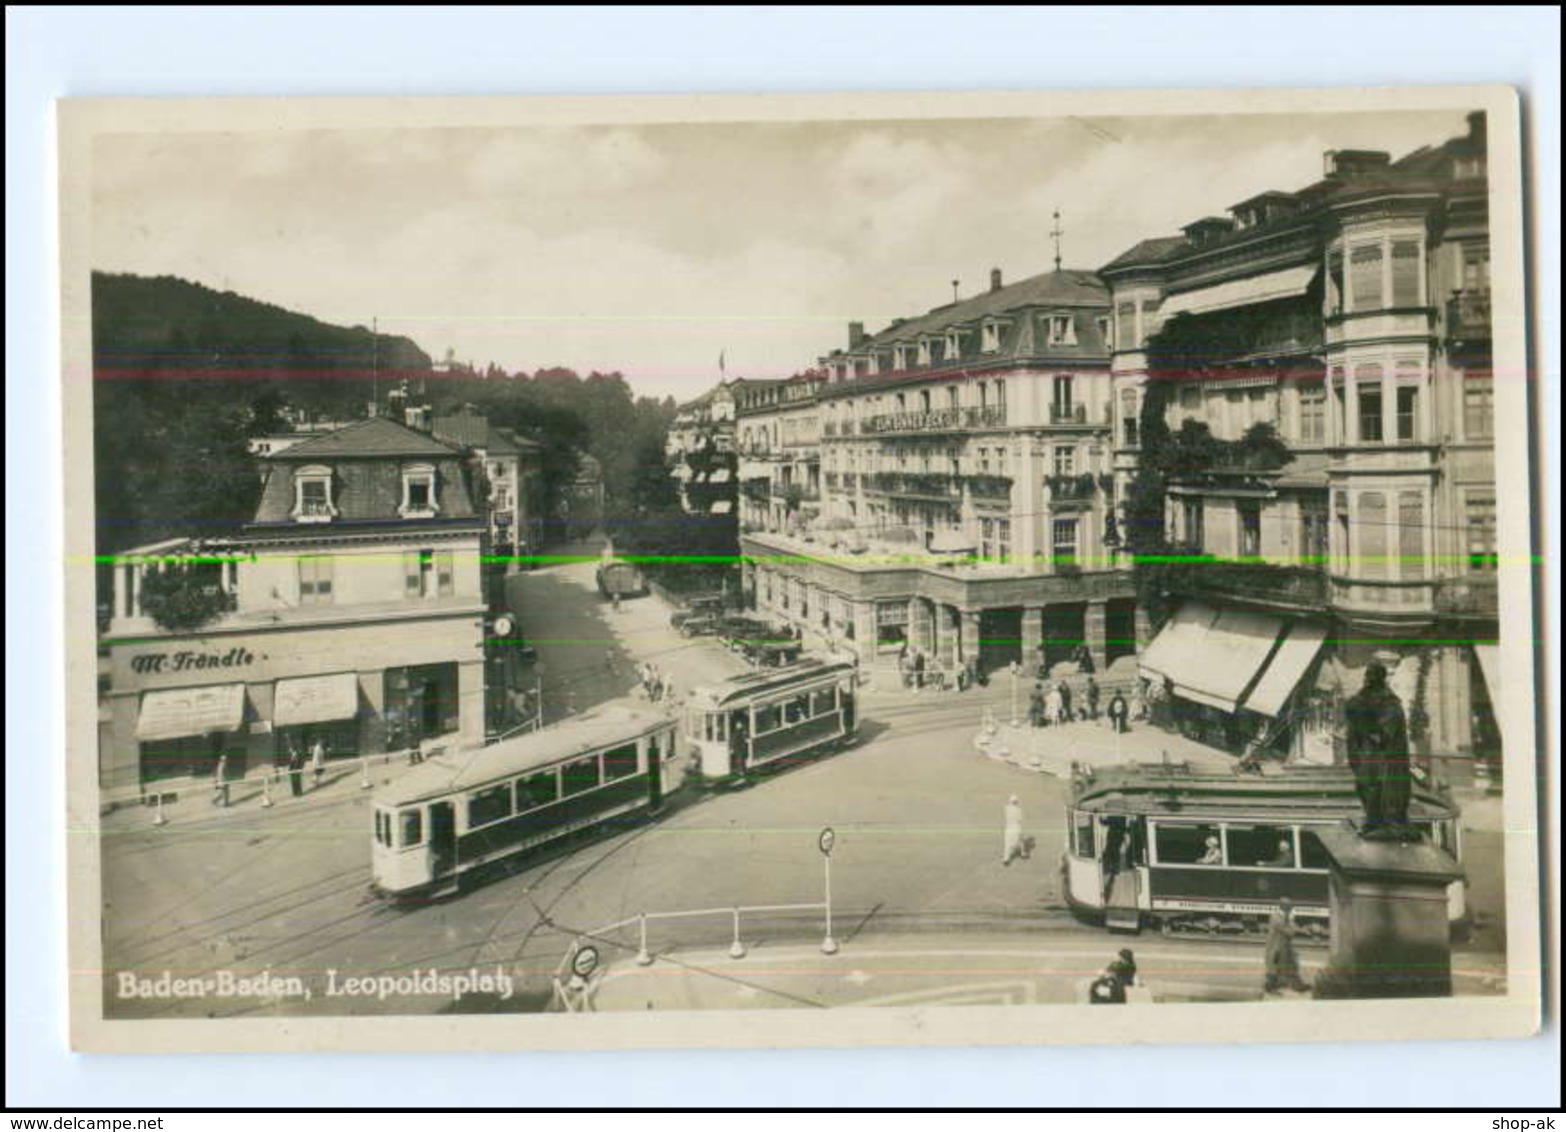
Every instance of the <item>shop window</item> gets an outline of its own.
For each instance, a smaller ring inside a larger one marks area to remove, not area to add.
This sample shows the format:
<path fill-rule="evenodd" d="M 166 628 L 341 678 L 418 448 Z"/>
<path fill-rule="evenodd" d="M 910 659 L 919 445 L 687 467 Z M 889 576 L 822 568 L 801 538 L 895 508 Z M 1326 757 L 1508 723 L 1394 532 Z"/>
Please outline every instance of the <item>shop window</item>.
<path fill-rule="evenodd" d="M 1323 503 L 1307 501 L 1301 503 L 1301 523 L 1300 560 L 1303 564 L 1325 567 L 1328 553 L 1328 529 L 1326 508 Z"/>
<path fill-rule="evenodd" d="M 566 764 L 562 772 L 562 794 L 568 797 L 596 788 L 600 784 L 599 771 L 599 761 L 597 755 Z"/>
<path fill-rule="evenodd" d="M 333 560 L 328 557 L 301 557 L 298 562 L 300 605 L 328 604 L 332 602 L 333 584 Z"/>
<path fill-rule="evenodd" d="M 468 828 L 477 828 L 511 816 L 512 794 L 509 784 L 487 788 L 470 795 L 468 801 Z"/>
<path fill-rule="evenodd" d="M 1239 556 L 1243 558 L 1259 558 L 1261 553 L 1261 507 L 1259 502 L 1246 500 L 1237 502 L 1236 510 L 1239 528 L 1238 534 Z"/>
<path fill-rule="evenodd" d="M 400 814 L 400 830 L 399 843 L 401 848 L 407 848 L 419 845 L 423 841 L 422 818 L 422 810 L 415 809 L 404 811 Z"/>
<path fill-rule="evenodd" d="M 1188 549 L 1199 553 L 1205 545 L 1204 528 L 1204 512 L 1203 501 L 1199 498 L 1182 500 L 1182 539 Z"/>
<path fill-rule="evenodd" d="M 613 781 L 634 775 L 637 770 L 637 749 L 634 743 L 607 751 L 603 755 L 603 772 L 605 781 Z"/>

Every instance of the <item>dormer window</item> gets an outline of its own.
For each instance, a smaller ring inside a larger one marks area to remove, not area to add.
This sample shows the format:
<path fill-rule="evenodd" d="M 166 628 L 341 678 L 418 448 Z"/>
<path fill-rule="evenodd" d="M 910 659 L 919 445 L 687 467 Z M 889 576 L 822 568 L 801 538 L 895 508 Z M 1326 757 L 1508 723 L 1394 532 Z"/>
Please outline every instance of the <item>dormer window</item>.
<path fill-rule="evenodd" d="M 918 364 L 922 366 L 926 366 L 930 364 L 932 359 L 932 344 L 930 339 L 921 339 L 918 345 Z"/>
<path fill-rule="evenodd" d="M 1115 349 L 1112 321 L 1110 317 L 1105 316 L 1096 318 L 1096 323 L 1098 331 L 1106 349 L 1111 350 Z"/>
<path fill-rule="evenodd" d="M 960 359 L 962 353 L 961 338 L 960 332 L 954 330 L 947 333 L 945 340 L 945 357 L 952 360 Z"/>
<path fill-rule="evenodd" d="M 297 522 L 329 522 L 339 514 L 332 498 L 332 473 L 330 468 L 322 466 L 310 466 L 298 469 L 294 476 L 296 500 L 292 515 Z"/>
<path fill-rule="evenodd" d="M 1001 326 L 996 322 L 985 322 L 982 327 L 981 350 L 985 353 L 994 353 L 1000 351 Z"/>
<path fill-rule="evenodd" d="M 398 513 L 405 518 L 430 518 L 435 516 L 438 510 L 436 499 L 436 474 L 433 466 L 426 463 L 404 466 L 402 474 L 402 500 Z"/>
<path fill-rule="evenodd" d="M 1074 321 L 1070 316 L 1058 316 L 1048 316 L 1048 343 L 1053 346 L 1062 345 L 1077 345 Z"/>

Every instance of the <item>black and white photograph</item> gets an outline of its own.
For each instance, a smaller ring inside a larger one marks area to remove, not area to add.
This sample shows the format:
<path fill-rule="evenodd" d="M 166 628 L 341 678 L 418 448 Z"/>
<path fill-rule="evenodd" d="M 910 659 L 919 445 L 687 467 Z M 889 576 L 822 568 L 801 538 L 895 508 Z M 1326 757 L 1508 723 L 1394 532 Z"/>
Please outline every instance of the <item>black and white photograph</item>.
<path fill-rule="evenodd" d="M 81 1050 L 332 1048 L 565 1048 L 825 1044 L 860 1044 L 1070 1043 L 1525 1036 L 1539 1027 L 1541 971 L 1535 593 L 1519 104 L 1504 86 L 1316 91 L 508 99 L 63 101 L 59 106 L 66 497 L 72 1042 Z"/>

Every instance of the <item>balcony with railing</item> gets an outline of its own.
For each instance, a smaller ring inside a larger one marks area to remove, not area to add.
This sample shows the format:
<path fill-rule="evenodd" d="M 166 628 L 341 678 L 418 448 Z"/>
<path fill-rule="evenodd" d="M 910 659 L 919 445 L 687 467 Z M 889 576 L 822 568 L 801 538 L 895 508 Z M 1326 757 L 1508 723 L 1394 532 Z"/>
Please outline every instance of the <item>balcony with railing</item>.
<path fill-rule="evenodd" d="M 983 473 L 967 476 L 967 484 L 971 493 L 976 497 L 989 498 L 1009 498 L 1013 482 L 1012 478 L 1008 476 Z"/>
<path fill-rule="evenodd" d="M 951 407 L 937 409 L 880 414 L 868 418 L 861 424 L 860 432 L 867 435 L 903 433 L 939 433 L 1000 427 L 1006 425 L 1006 412 L 1004 404 L 985 406 Z"/>
<path fill-rule="evenodd" d="M 1329 577 L 1322 565 L 1285 565 L 1258 561 L 1210 559 L 1204 558 L 1199 551 L 1189 551 L 1183 556 L 1193 568 L 1183 572 L 1182 585 L 1195 596 L 1235 600 L 1257 604 L 1319 610 L 1325 608 L 1328 600 Z"/>
<path fill-rule="evenodd" d="M 1495 618 L 1498 613 L 1498 580 L 1495 576 L 1471 575 L 1466 577 L 1442 580 L 1437 586 L 1435 598 L 1436 608 L 1439 613 L 1457 616 Z"/>
<path fill-rule="evenodd" d="M 1048 408 L 1049 424 L 1067 424 L 1084 425 L 1088 423 L 1087 405 L 1081 403 L 1071 404 L 1051 403 Z"/>
<path fill-rule="evenodd" d="M 1449 340 L 1462 341 L 1488 340 L 1491 336 L 1491 297 L 1488 291 L 1460 292 L 1447 303 L 1447 336 Z"/>
<path fill-rule="evenodd" d="M 889 495 L 917 496 L 923 498 L 956 499 L 961 497 L 961 482 L 957 477 L 940 473 L 920 473 L 879 472 L 866 474 L 866 488 Z"/>
<path fill-rule="evenodd" d="M 1050 493 L 1051 504 L 1086 504 L 1092 501 L 1095 489 L 1099 484 L 1099 478 L 1090 472 L 1077 474 L 1052 474 L 1044 477 L 1044 482 Z"/>

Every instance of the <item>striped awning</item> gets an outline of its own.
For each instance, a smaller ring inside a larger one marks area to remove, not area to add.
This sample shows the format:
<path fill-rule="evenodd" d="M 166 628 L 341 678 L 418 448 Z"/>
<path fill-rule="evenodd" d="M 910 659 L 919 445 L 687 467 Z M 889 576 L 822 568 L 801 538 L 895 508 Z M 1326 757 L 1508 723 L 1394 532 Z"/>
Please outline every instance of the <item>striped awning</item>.
<path fill-rule="evenodd" d="M 243 719 L 246 684 L 238 683 L 155 690 L 143 693 L 136 729 L 136 738 L 140 741 L 154 741 L 201 736 L 207 734 L 238 731 Z"/>
<path fill-rule="evenodd" d="M 1326 626 L 1312 622 L 1298 622 L 1292 626 L 1272 660 L 1244 703 L 1245 708 L 1276 718 L 1322 649 L 1326 636 Z"/>
<path fill-rule="evenodd" d="M 358 677 L 352 672 L 318 676 L 278 680 L 275 689 L 273 720 L 274 727 L 341 721 L 356 718 L 359 706 Z"/>
<path fill-rule="evenodd" d="M 1308 264 L 1169 296 L 1164 300 L 1161 313 L 1165 320 L 1179 314 L 1204 314 L 1304 294 L 1318 270 L 1317 264 Z"/>
<path fill-rule="evenodd" d="M 1261 613 L 1230 609 L 1219 612 L 1198 603 L 1186 603 L 1140 658 L 1142 672 L 1160 680 L 1167 677 L 1179 697 L 1230 712 L 1237 710 L 1272 655 L 1284 624 L 1279 618 Z"/>
<path fill-rule="evenodd" d="M 1486 687 L 1489 692 L 1492 704 L 1498 706 L 1499 696 L 1499 645 L 1476 643 L 1471 646 L 1484 676 Z"/>

